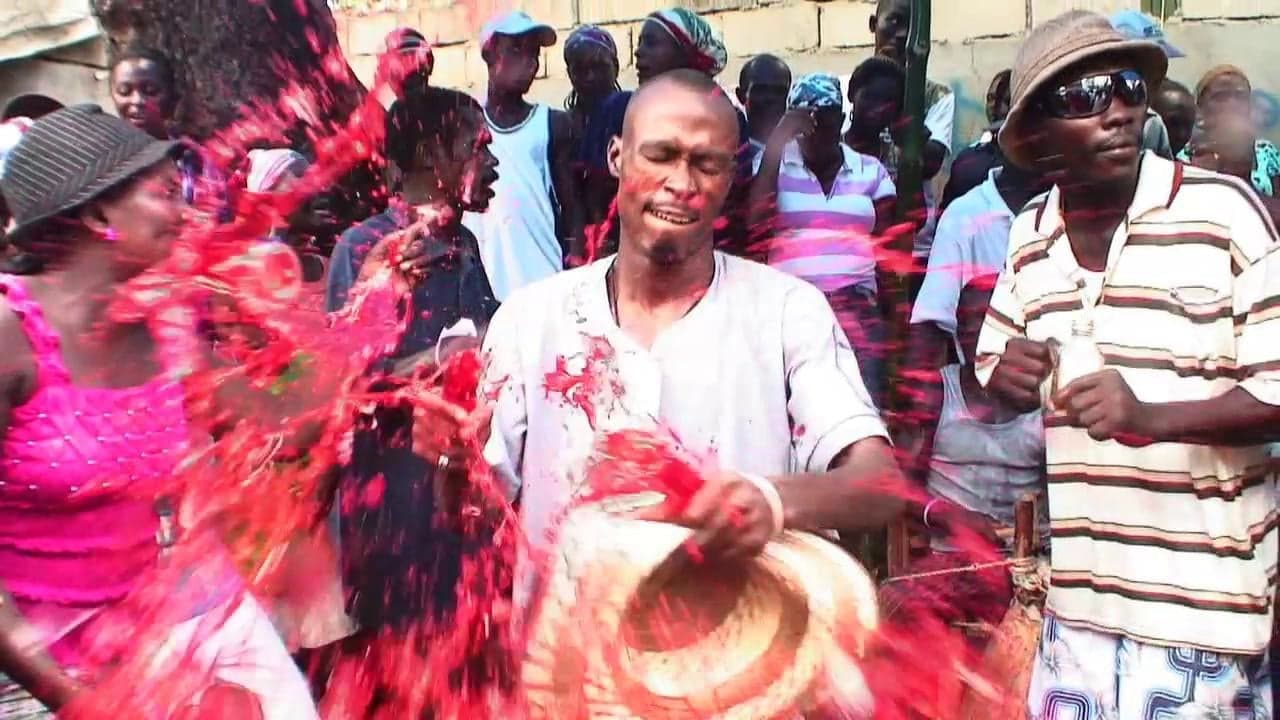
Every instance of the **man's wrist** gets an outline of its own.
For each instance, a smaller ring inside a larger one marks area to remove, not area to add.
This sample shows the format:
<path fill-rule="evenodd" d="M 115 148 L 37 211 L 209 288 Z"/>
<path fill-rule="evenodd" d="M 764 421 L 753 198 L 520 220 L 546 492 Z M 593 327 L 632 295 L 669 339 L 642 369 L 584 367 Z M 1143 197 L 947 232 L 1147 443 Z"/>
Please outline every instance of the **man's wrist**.
<path fill-rule="evenodd" d="M 769 507 L 775 536 L 781 534 L 785 528 L 786 523 L 785 516 L 785 510 L 779 488 L 770 480 L 762 476 L 749 473 L 741 473 L 741 477 L 758 489 L 764 497 Z"/>
<path fill-rule="evenodd" d="M 1164 442 L 1174 440 L 1172 436 L 1176 434 L 1176 429 L 1173 425 L 1177 412 L 1171 412 L 1169 408 L 1165 408 L 1166 403 L 1150 403 L 1138 401 L 1139 433 L 1152 442 Z"/>

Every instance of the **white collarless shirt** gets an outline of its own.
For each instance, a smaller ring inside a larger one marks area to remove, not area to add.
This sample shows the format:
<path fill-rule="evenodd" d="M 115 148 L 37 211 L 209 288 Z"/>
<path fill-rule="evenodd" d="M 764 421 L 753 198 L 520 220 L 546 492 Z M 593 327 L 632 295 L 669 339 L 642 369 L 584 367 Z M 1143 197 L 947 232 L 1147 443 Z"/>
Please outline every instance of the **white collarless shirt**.
<path fill-rule="evenodd" d="M 854 354 L 823 294 L 810 284 L 763 265 L 716 252 L 714 276 L 705 296 L 646 350 L 617 327 L 608 299 L 606 278 L 613 256 L 516 291 L 493 317 L 486 338 L 486 389 L 496 400 L 493 430 L 485 457 L 521 497 L 522 523 L 533 548 L 546 543 L 557 519 L 580 488 L 583 469 L 600 434 L 625 428 L 663 428 L 672 432 L 686 449 L 724 469 L 769 476 L 798 471 L 825 471 L 841 450 L 867 437 L 888 435 L 862 382 Z M 588 383 L 572 383 L 586 374 Z"/>

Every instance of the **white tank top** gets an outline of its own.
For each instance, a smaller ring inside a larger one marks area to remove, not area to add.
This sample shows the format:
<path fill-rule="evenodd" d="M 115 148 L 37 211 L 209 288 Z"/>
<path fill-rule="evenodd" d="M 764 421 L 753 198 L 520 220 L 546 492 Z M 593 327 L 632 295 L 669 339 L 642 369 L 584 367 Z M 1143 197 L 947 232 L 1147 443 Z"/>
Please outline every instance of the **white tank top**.
<path fill-rule="evenodd" d="M 486 213 L 464 215 L 464 223 L 477 237 L 483 265 L 496 298 L 501 302 L 520 287 L 563 270 L 563 252 L 556 234 L 554 190 L 548 153 L 550 144 L 549 107 L 540 104 L 535 106 L 526 119 L 515 126 L 505 129 L 499 128 L 485 111 L 485 116 L 493 137 L 491 149 L 499 162 L 497 170 L 499 177 L 494 186 L 495 195 Z"/>
<path fill-rule="evenodd" d="M 929 492 L 989 517 L 1003 525 L 1013 526 L 1015 503 L 1026 493 L 1043 493 L 1045 486 L 1043 415 L 1039 412 L 1024 413 L 1005 423 L 989 424 L 974 417 L 967 406 L 960 382 L 960 365 L 952 364 L 942 368 L 944 400 L 935 436 L 927 483 Z M 1042 512 L 1047 503 L 1040 502 Z"/>

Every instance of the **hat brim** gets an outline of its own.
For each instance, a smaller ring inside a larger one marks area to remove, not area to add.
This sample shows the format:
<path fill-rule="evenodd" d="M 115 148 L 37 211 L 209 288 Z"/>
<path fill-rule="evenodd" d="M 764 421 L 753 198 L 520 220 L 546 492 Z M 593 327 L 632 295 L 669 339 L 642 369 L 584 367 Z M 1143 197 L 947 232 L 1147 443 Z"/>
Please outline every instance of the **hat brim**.
<path fill-rule="evenodd" d="M 548 25 L 537 24 L 515 30 L 495 29 L 482 38 L 481 45 L 486 48 L 499 36 L 515 37 L 534 36 L 541 47 L 550 47 L 555 45 L 557 41 L 557 34 L 554 28 Z"/>
<path fill-rule="evenodd" d="M 1034 169 L 1035 151 L 1033 139 L 1028 136 L 1028 115 L 1043 89 L 1063 71 L 1084 61 L 1098 57 L 1127 56 L 1134 60 L 1134 69 L 1140 72 L 1150 88 L 1155 88 L 1163 81 L 1167 73 L 1169 57 L 1160 45 L 1147 41 L 1125 40 L 1084 48 L 1063 56 L 1046 67 L 1020 97 L 1012 105 L 999 134 L 999 145 L 1007 161 L 1024 168 Z"/>
<path fill-rule="evenodd" d="M 35 228 L 52 218 L 65 214 L 89 202 L 165 160 L 175 158 L 185 145 L 179 141 L 154 140 L 107 173 L 89 183 L 80 191 L 57 207 L 33 217 L 24 219 L 5 235 L 11 242 L 20 243 Z"/>
<path fill-rule="evenodd" d="M 545 47 L 555 46 L 557 39 L 557 34 L 553 27 L 546 25 L 535 25 L 517 32 L 506 33 L 500 32 L 495 33 L 495 35 L 504 34 L 517 37 L 534 36 L 540 46 Z"/>
<path fill-rule="evenodd" d="M 1163 40 L 1158 43 L 1164 51 L 1167 57 L 1171 59 L 1181 58 L 1185 58 L 1186 54 L 1177 47 L 1173 45 L 1166 40 Z"/>
<path fill-rule="evenodd" d="M 17 117 L 24 117 L 34 120 L 50 113 L 65 108 L 64 104 L 53 98 L 39 93 L 28 93 L 11 98 L 0 111 L 0 121 L 7 120 Z"/>

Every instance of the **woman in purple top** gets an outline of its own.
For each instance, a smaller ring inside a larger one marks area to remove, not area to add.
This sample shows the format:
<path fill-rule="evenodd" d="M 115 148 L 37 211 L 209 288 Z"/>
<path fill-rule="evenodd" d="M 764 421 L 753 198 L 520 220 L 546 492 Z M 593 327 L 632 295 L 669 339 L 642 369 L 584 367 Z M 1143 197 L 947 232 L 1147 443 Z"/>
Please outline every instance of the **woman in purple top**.
<path fill-rule="evenodd" d="M 185 704 L 228 693 L 255 706 L 261 719 L 311 720 L 317 717 L 308 689 L 262 610 L 216 558 L 181 574 L 182 581 L 164 587 L 167 619 L 138 618 L 124 612 L 127 602 L 153 578 L 178 530 L 173 503 L 163 499 L 190 439 L 181 374 L 186 359 L 149 317 L 120 321 L 104 310 L 118 287 L 167 257 L 182 220 L 181 185 L 174 163 L 178 144 L 160 140 L 89 105 L 54 112 L 34 123 L 8 157 L 1 188 L 16 223 L 9 238 L 42 265 L 36 273 L 0 279 L 0 494 L 0 717 L 39 717 L 48 712 L 87 702 L 88 690 L 124 658 L 146 652 L 153 668 L 135 678 L 133 707 L 117 709 L 148 717 L 170 717 Z M 195 669 L 200 680 L 178 699 L 166 695 L 171 676 L 181 666 Z"/>

